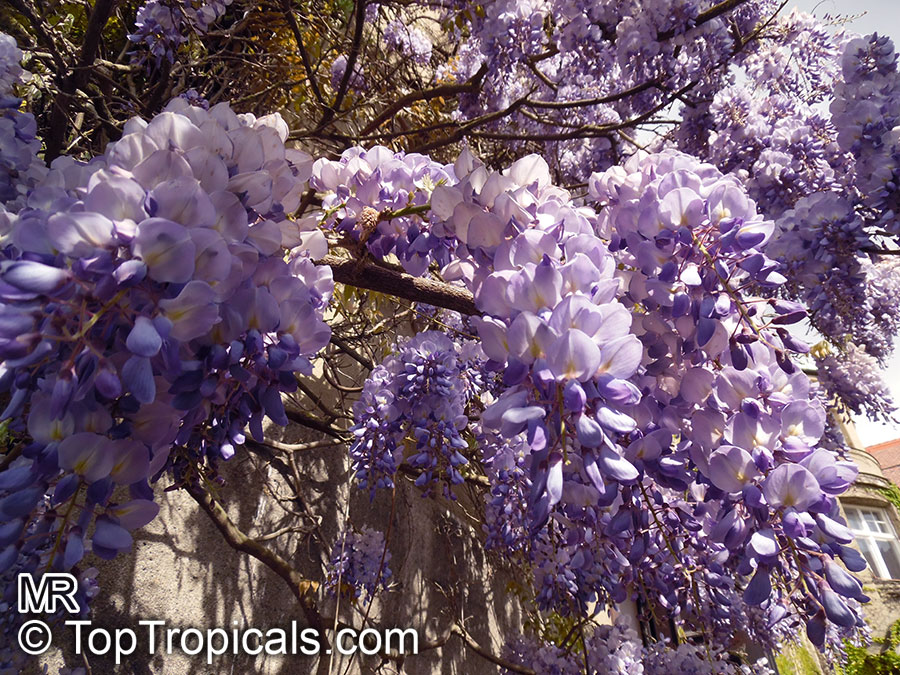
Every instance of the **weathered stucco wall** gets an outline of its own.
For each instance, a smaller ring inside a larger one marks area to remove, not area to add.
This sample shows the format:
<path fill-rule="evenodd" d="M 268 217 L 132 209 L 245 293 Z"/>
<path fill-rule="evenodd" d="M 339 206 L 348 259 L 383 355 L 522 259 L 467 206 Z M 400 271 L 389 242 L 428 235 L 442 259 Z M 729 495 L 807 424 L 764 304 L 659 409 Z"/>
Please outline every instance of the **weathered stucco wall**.
<path fill-rule="evenodd" d="M 422 497 L 406 478 L 398 486 L 393 505 L 389 491 L 378 495 L 374 502 L 355 489 L 349 494 L 346 452 L 338 446 L 305 451 L 297 456 L 304 489 L 301 500 L 292 499 L 278 468 L 288 469 L 280 456 L 270 463 L 247 453 L 222 467 L 227 483 L 220 494 L 233 522 L 251 537 L 298 525 L 304 531 L 288 533 L 266 543 L 313 581 L 323 581 L 323 563 L 328 557 L 318 538 L 332 544 L 348 502 L 353 522 L 386 530 L 394 506 L 390 538 L 392 581 L 390 592 L 380 594 L 363 624 L 364 611 L 343 600 L 339 619 L 353 627 L 415 628 L 422 647 L 446 640 L 446 645 L 395 661 L 371 657 L 352 660 L 334 655 L 333 673 L 439 673 L 466 675 L 497 672 L 497 667 L 464 646 L 459 636 L 448 637 L 452 625 L 461 622 L 475 641 L 499 656 L 503 638 L 521 631 L 522 619 L 516 598 L 508 592 L 509 584 L 522 574 L 486 557 L 472 513 L 479 508 L 475 492 L 464 487 L 458 503 Z M 179 490 L 158 497 L 163 507 L 157 520 L 136 535 L 133 553 L 100 564 L 101 593 L 94 602 L 94 624 L 110 629 L 125 627 L 139 630 L 139 620 L 164 620 L 169 627 L 213 628 L 254 627 L 263 629 L 287 626 L 293 618 L 305 627 L 303 615 L 284 581 L 257 561 L 230 548 L 190 496 Z M 134 654 L 126 665 L 116 666 L 110 658 L 90 658 L 93 674 L 120 673 L 179 675 L 189 673 L 199 675 L 226 673 L 281 675 L 314 672 L 314 657 L 222 655 L 207 667 L 204 654 L 192 658 L 177 652 L 170 655 Z M 55 672 L 62 653 L 69 652 L 68 666 L 81 666 L 80 660 L 71 656 L 71 636 L 59 635 L 56 643 L 69 643 L 49 655 L 50 672 Z M 322 615 L 333 618 L 335 601 L 320 591 Z M 276 505 L 279 498 L 285 508 L 302 516 L 294 515 Z"/>
<path fill-rule="evenodd" d="M 873 637 L 885 637 L 892 623 L 900 619 L 900 580 L 876 578 L 869 568 L 857 574 L 864 584 L 864 592 L 872 599 L 864 606 L 864 615 L 871 629 Z M 881 476 L 870 473 L 861 473 L 857 481 L 842 497 L 840 501 L 842 507 L 849 505 L 869 506 L 886 510 L 890 517 L 895 532 L 900 532 L 900 512 L 878 490 L 890 485 L 889 481 Z"/>

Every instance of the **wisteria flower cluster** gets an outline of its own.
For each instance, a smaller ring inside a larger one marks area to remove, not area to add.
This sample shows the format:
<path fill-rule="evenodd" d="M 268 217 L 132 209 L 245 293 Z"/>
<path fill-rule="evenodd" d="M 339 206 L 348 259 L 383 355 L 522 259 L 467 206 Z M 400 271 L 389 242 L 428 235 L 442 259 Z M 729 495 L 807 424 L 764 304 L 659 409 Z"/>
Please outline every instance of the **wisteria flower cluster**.
<path fill-rule="evenodd" d="M 847 36 L 843 30 L 832 31 L 818 19 L 794 7 L 788 14 L 779 15 L 767 25 L 764 36 L 757 47 L 749 53 L 743 65 L 752 82 L 766 87 L 767 91 L 795 96 L 807 104 L 824 100 L 832 94 L 834 85 L 841 72 L 841 59 Z"/>
<path fill-rule="evenodd" d="M 643 646 L 637 633 L 621 617 L 611 626 L 592 625 L 584 631 L 584 653 L 571 649 L 563 649 L 553 644 L 523 636 L 506 647 L 509 659 L 536 672 L 557 675 L 575 675 L 586 672 L 614 675 L 665 675 L 672 673 L 691 675 L 769 675 L 774 672 L 762 662 L 750 665 L 737 663 L 731 660 L 729 653 L 719 648 L 682 642 L 673 648 L 662 641 L 654 643 L 649 647 Z"/>
<path fill-rule="evenodd" d="M 833 578 L 823 583 L 820 570 L 832 557 L 851 558 L 851 567 L 860 568 L 854 550 L 844 547 L 851 539 L 832 496 L 845 491 L 856 475 L 857 468 L 816 447 L 825 427 L 825 411 L 805 377 L 791 361 L 788 353 L 807 350 L 783 328 L 802 319 L 805 312 L 796 303 L 760 298 L 733 290 L 751 281 L 763 288 L 776 286 L 784 279 L 762 251 L 775 226 L 757 216 L 754 205 L 731 179 L 685 156 L 662 155 L 629 162 L 623 172 L 614 169 L 592 184 L 592 194 L 608 202 L 602 218 L 613 239 L 625 238 L 629 298 L 643 321 L 641 339 L 651 360 L 639 385 L 645 393 L 638 416 L 651 422 L 643 439 L 628 447 L 652 461 L 641 466 L 662 486 L 678 489 L 709 483 L 703 502 L 717 501 L 719 510 L 694 511 L 693 517 L 713 518 L 706 536 L 738 555 L 727 558 L 739 576 L 753 576 L 743 593 L 743 601 L 756 606 L 772 598 L 771 571 L 805 580 L 810 590 L 804 600 L 816 614 L 806 627 L 815 643 L 824 641 L 824 617 L 848 627 L 862 623 L 837 596 L 861 600 L 861 585 L 850 586 Z M 681 466 L 700 475 L 677 475 L 679 453 L 658 455 L 660 433 L 680 436 Z M 776 560 L 787 539 L 815 534 L 815 541 L 787 560 Z M 706 575 L 713 596 L 729 591 L 716 580 Z M 642 240 L 652 244 L 659 258 L 641 256 Z M 760 512 L 742 514 L 739 504 L 759 503 Z M 671 277 L 666 268 L 675 265 L 684 276 Z M 795 517 L 804 523 L 802 530 L 791 527 Z M 676 301 L 680 291 L 693 299 Z M 692 260 L 700 276 L 693 276 Z"/>
<path fill-rule="evenodd" d="M 29 191 L 44 178 L 47 169 L 37 156 L 41 142 L 36 138 L 37 124 L 32 114 L 20 111 L 21 100 L 14 95 L 13 87 L 27 80 L 27 74 L 20 65 L 23 55 L 12 37 L 0 32 L 0 231 L 9 228 L 6 210 L 14 211 L 22 205 Z"/>
<path fill-rule="evenodd" d="M 464 21 L 459 55 L 445 74 L 461 82 L 473 76 L 483 64 L 488 70 L 479 95 L 461 99 L 460 118 L 472 121 L 489 112 L 510 111 L 487 126 L 489 133 L 515 150 L 529 139 L 542 144 L 545 156 L 558 174 L 574 182 L 585 181 L 591 172 L 612 166 L 616 157 L 636 149 L 615 134 L 615 128 L 628 120 L 650 115 L 665 108 L 672 92 L 690 91 L 701 100 L 721 89 L 728 76 L 728 65 L 737 64 L 754 52 L 755 43 L 746 48 L 738 36 L 751 35 L 774 15 L 778 3 L 767 0 L 740 3 L 729 12 L 718 12 L 715 0 L 632 0 L 521 2 L 493 2 L 477 13 L 450 5 L 448 20 Z M 797 42 L 817 44 L 821 36 L 810 37 L 797 27 Z"/>
<path fill-rule="evenodd" d="M 231 0 L 148 0 L 138 9 L 133 33 L 128 36 L 132 42 L 140 45 L 142 49 L 135 54 L 137 61 L 149 60 L 158 69 L 165 60 L 170 64 L 174 63 L 178 49 L 189 40 L 192 33 L 205 34 L 211 25 L 223 16 Z"/>
<path fill-rule="evenodd" d="M 884 294 L 898 283 L 895 266 L 883 263 L 875 265 L 859 251 L 875 245 L 865 223 L 850 201 L 835 192 L 816 192 L 802 199 L 778 221 L 778 234 L 767 251 L 782 262 L 782 269 L 790 280 L 791 294 L 807 304 L 812 325 L 839 346 L 851 341 L 863 346 L 868 353 L 879 359 L 886 359 L 893 350 L 892 337 L 895 333 L 900 319 L 892 306 L 885 302 Z"/>
<path fill-rule="evenodd" d="M 16 43 L 15 39 L 3 32 L 0 36 L 0 93 L 5 96 L 9 94 L 12 90 L 13 86 L 23 82 L 27 75 L 21 65 L 23 54 Z"/>
<path fill-rule="evenodd" d="M 879 375 L 878 362 L 863 349 L 851 343 L 842 353 L 836 354 L 830 351 L 817 357 L 818 379 L 824 389 L 835 394 L 847 410 L 855 414 L 867 414 L 873 418 L 880 418 L 886 421 L 893 419 L 896 405 L 887 386 Z"/>
<path fill-rule="evenodd" d="M 315 267 L 301 245 L 285 260 L 282 229 L 304 190 L 311 163 L 305 155 L 285 148 L 286 126 L 279 117 L 238 116 L 224 103 L 205 110 L 178 98 L 150 122 L 133 118 L 120 141 L 110 145 L 105 155 L 84 167 L 60 159 L 18 212 L 11 215 L 0 272 L 3 326 L 0 342 L 0 382 L 9 402 L 2 414 L 12 434 L 29 441 L 0 476 L 1 572 L 28 565 L 41 570 L 69 570 L 89 551 L 106 559 L 132 546 L 130 531 L 151 521 L 158 511 L 149 482 L 170 469 L 177 483 L 199 483 L 203 465 L 214 478 L 216 463 L 244 442 L 246 427 L 261 440 L 263 417 L 287 425 L 281 394 L 296 389 L 295 373 L 310 371 L 309 358 L 328 342 L 331 330 L 321 319 L 332 289 L 330 269 Z M 112 497 L 118 486 L 129 487 L 129 501 Z"/>
<path fill-rule="evenodd" d="M 680 127 L 677 133 L 680 147 L 713 163 L 723 171 L 735 173 L 744 181 L 750 194 L 769 217 L 776 217 L 813 192 L 840 189 L 852 169 L 852 160 L 837 142 L 837 129 L 818 104 L 826 93 L 833 91 L 840 74 L 840 61 L 846 39 L 843 33 L 832 34 L 811 15 L 794 10 L 789 15 L 777 17 L 766 29 L 756 48 L 749 51 L 741 62 L 743 77 L 736 83 L 724 77 L 719 88 L 712 93 L 710 103 L 699 105 L 686 113 L 692 122 Z"/>
<path fill-rule="evenodd" d="M 767 648 L 805 634 L 826 651 L 866 635 L 860 607 L 868 600 L 855 574 L 866 567 L 836 501 L 858 476 L 836 436 L 830 406 L 886 417 L 894 405 L 874 370 L 889 354 L 900 320 L 894 299 L 900 267 L 879 255 L 899 230 L 900 82 L 893 44 L 877 35 L 852 40 L 797 12 L 774 19 L 775 0 L 720 3 L 710 0 L 500 0 L 477 7 L 447 2 L 437 17 L 460 40 L 450 59 L 411 18 L 415 9 L 361 2 L 353 10 L 359 30 L 422 71 L 434 69 L 442 90 L 463 92 L 433 129 L 474 139 L 453 162 L 374 144 L 316 158 L 288 146 L 288 124 L 278 115 L 255 117 L 187 91 L 147 120 L 132 118 L 102 155 L 83 162 L 66 156 L 44 165 L 34 119 L 13 95 L 22 73 L 16 42 L 0 33 L 0 391 L 14 448 L 0 472 L 0 580 L 9 604 L 18 572 L 73 570 L 82 575 L 82 610 L 96 589 L 84 556 L 111 558 L 132 546 L 132 532 L 157 516 L 151 484 L 166 473 L 175 486 L 205 487 L 250 435 L 261 441 L 264 421 L 288 424 L 284 400 L 331 338 L 328 316 L 335 283 L 325 255 L 339 251 L 411 288 L 428 284 L 471 297 L 471 318 L 417 304 L 430 329 L 394 341 L 367 377 L 354 404 L 349 457 L 355 484 L 372 497 L 409 474 L 424 496 L 453 499 L 463 481 L 484 488 L 486 547 L 515 564 L 537 609 L 579 623 L 594 609 L 635 601 L 642 620 L 708 636 L 708 649 L 687 643 L 643 645 L 625 624 L 585 628 L 580 647 L 522 637 L 508 646 L 506 658 L 541 673 L 750 673 L 763 667 L 731 663 L 738 633 Z M 225 15 L 229 0 L 147 0 L 129 37 L 152 67 L 174 62 L 181 47 Z M 389 551 L 380 531 L 347 525 L 332 546 L 326 590 L 368 601 L 390 584 Z M 336 45 L 319 60 L 338 97 L 370 92 L 365 47 Z M 682 121 L 645 153 L 628 133 L 666 113 Z M 12 618 L 0 638 L 0 670 L 18 665 Z M 807 321 L 833 345 L 810 348 L 790 330 Z M 814 384 L 797 361 L 811 350 L 820 371 Z M 475 156 L 484 147 L 498 148 L 493 165 Z M 829 117 L 821 105 L 834 90 Z"/>
<path fill-rule="evenodd" d="M 346 73 L 349 61 L 347 55 L 341 54 L 336 57 L 332 63 L 330 71 L 330 84 L 335 91 L 340 90 L 343 81 Z M 349 90 L 360 92 L 365 92 L 369 86 L 366 80 L 360 64 L 357 62 L 347 81 Z"/>
<path fill-rule="evenodd" d="M 431 330 L 398 345 L 396 351 L 372 371 L 354 408 L 353 442 L 349 449 L 356 479 L 361 489 L 368 489 L 372 496 L 378 488 L 392 488 L 399 465 L 404 461 L 420 472 L 415 482 L 428 493 L 441 484 L 443 494 L 451 496 L 449 487 L 464 482 L 460 469 L 469 462 L 464 455 L 468 447 L 460 432 L 468 426 L 467 405 L 480 391 L 483 381 L 481 371 L 484 359 L 478 346 L 471 340 L 460 346 L 443 333 Z"/>
<path fill-rule="evenodd" d="M 408 272 L 415 275 L 422 275 L 433 260 L 445 265 L 450 259 L 451 243 L 442 228 L 429 225 L 421 215 L 427 208 L 432 192 L 436 186 L 456 182 L 452 167 L 439 164 L 423 155 L 395 153 L 381 145 L 367 150 L 352 148 L 344 152 L 338 161 L 319 159 L 313 165 L 310 186 L 324 194 L 321 214 L 314 214 L 303 219 L 312 230 L 318 220 L 323 227 L 343 233 L 379 260 L 393 253 Z"/>
<path fill-rule="evenodd" d="M 392 554 L 387 550 L 384 533 L 365 526 L 361 531 L 345 530 L 340 532 L 332 548 L 331 559 L 325 587 L 333 595 L 351 596 L 361 601 L 371 600 L 379 590 L 387 590 L 390 584 L 392 573 L 388 565 Z"/>
<path fill-rule="evenodd" d="M 892 234 L 899 233 L 896 217 L 898 202 L 897 179 L 898 175 L 897 150 L 900 135 L 895 129 L 900 123 L 900 74 L 897 67 L 897 55 L 891 39 L 875 34 L 850 41 L 846 47 L 841 65 L 843 78 L 836 86 L 831 111 L 838 133 L 838 141 L 844 151 L 852 153 L 857 162 L 856 183 L 863 196 L 864 203 L 879 214 L 878 225 Z"/>
<path fill-rule="evenodd" d="M 524 158 L 502 173 L 491 172 L 467 155 L 454 166 L 460 183 L 435 188 L 429 214 L 464 245 L 443 275 L 470 285 L 483 316 L 475 320 L 490 367 L 502 368 L 505 389 L 482 413 L 480 439 L 493 485 L 488 522 L 489 541 L 526 554 L 534 569 L 538 605 L 565 613 L 582 610 L 593 600 L 621 602 L 640 575 L 643 592 L 669 611 L 687 610 L 697 622 L 723 623 L 736 618 L 728 606 L 765 604 L 768 613 L 789 602 L 790 586 L 773 586 L 772 577 L 804 579 L 811 591 L 803 597 L 810 636 L 819 644 L 824 640 L 824 617 L 845 627 L 859 624 L 849 601 L 863 598 L 860 585 L 821 577 L 822 566 L 837 555 L 859 570 L 833 496 L 845 490 L 855 477 L 855 467 L 816 447 L 825 427 L 825 410 L 789 354 L 807 349 L 783 328 L 806 315 L 797 303 L 751 296 L 741 290 L 749 284 L 775 288 L 785 280 L 762 250 L 776 227 L 761 216 L 738 182 L 682 154 L 640 157 L 591 180 L 591 197 L 603 206 L 600 215 L 571 203 L 567 193 L 552 186 L 546 164 L 536 157 Z M 809 543 L 787 556 L 787 541 L 800 537 Z M 705 569 L 702 580 L 684 572 L 688 568 Z M 715 609 L 695 596 L 698 584 Z"/>
<path fill-rule="evenodd" d="M 415 63 L 424 64 L 430 60 L 432 52 L 432 41 L 420 28 L 405 23 L 399 19 L 393 19 L 384 27 L 384 39 L 388 47 L 395 50 L 401 54 L 410 57 Z"/>
<path fill-rule="evenodd" d="M 767 40 L 743 62 L 746 76 L 741 84 L 732 84 L 718 91 L 707 108 L 700 106 L 690 112 L 697 123 L 680 127 L 679 144 L 742 179 L 763 212 L 777 220 L 777 229 L 765 253 L 779 262 L 788 281 L 778 293 L 800 301 L 809 309 L 810 324 L 831 342 L 837 352 L 856 355 L 853 343 L 882 364 L 890 354 L 900 321 L 895 305 L 884 300 L 898 282 L 896 266 L 881 259 L 877 253 L 890 243 L 885 237 L 894 231 L 896 206 L 890 196 L 895 185 L 892 131 L 898 119 L 896 54 L 891 41 L 876 35 L 857 39 L 840 32 L 831 36 L 809 16 L 795 12 L 774 22 L 772 30 L 783 39 Z M 829 390 L 830 394 L 857 409 L 867 394 L 846 377 L 823 378 Z M 886 389 L 875 372 L 863 379 L 877 415 L 889 415 L 893 406 L 879 393 Z M 834 92 L 829 116 L 821 111 L 822 92 Z M 859 356 L 848 356 L 848 362 L 859 361 Z"/>

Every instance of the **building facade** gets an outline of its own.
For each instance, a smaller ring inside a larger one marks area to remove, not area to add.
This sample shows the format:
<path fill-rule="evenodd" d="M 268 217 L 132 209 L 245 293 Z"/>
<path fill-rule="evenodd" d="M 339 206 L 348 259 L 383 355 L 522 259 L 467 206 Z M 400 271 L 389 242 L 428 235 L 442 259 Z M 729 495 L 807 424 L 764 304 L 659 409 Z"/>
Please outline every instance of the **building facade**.
<path fill-rule="evenodd" d="M 844 430 L 851 457 L 858 465 L 860 472 L 856 482 L 840 499 L 840 505 L 847 523 L 856 538 L 855 544 L 869 563 L 869 568 L 858 574 L 864 585 L 864 591 L 871 599 L 864 609 L 866 619 L 871 628 L 873 638 L 884 637 L 893 623 L 900 619 L 900 507 L 900 491 L 897 487 L 897 481 L 900 477 L 900 439 L 864 449 L 854 428 L 848 425 Z"/>

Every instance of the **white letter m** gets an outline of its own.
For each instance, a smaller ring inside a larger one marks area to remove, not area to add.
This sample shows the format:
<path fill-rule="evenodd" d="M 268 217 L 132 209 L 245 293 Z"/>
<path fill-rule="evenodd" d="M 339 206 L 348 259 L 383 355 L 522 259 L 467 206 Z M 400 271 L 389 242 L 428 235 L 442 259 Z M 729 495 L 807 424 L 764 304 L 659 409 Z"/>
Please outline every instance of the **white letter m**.
<path fill-rule="evenodd" d="M 57 602 L 61 600 L 66 610 L 71 614 L 79 613 L 79 606 L 75 598 L 78 587 L 77 581 L 74 575 L 67 573 L 58 573 L 48 572 L 41 576 L 36 586 L 32 574 L 25 573 L 19 574 L 17 581 L 18 601 L 18 613 L 55 613 L 57 609 Z"/>

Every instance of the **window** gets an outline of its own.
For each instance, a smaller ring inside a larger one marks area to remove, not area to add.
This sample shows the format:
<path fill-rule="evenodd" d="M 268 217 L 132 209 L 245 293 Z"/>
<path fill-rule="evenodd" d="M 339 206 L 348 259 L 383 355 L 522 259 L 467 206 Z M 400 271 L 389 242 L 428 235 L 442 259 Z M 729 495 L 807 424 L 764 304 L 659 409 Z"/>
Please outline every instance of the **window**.
<path fill-rule="evenodd" d="M 857 544 L 876 577 L 900 579 L 900 545 L 887 511 L 880 508 L 868 507 L 844 506 L 849 526 L 856 538 Z"/>

